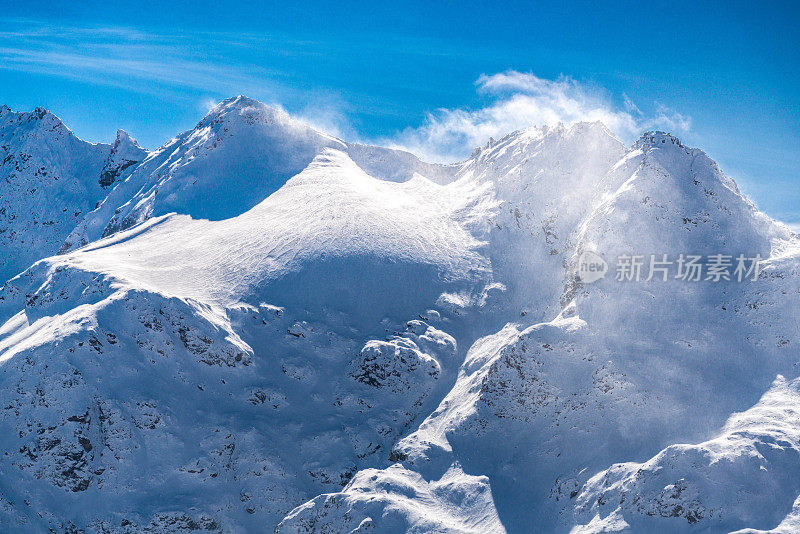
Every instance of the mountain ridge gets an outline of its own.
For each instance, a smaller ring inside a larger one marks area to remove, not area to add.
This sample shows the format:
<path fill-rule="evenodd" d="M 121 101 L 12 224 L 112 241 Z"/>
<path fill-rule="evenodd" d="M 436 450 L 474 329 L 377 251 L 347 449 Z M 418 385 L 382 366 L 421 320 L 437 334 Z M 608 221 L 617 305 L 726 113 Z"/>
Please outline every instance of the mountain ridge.
<path fill-rule="evenodd" d="M 57 116 L 40 107 L 31 112 L 13 112 L 5 105 L 0 111 L 0 174 L 5 179 L 3 195 L 0 200 L 0 241 L 7 253 L 0 260 L 0 278 L 4 281 L 22 270 L 36 260 L 57 253 L 64 240 L 82 216 L 92 210 L 105 196 L 102 185 L 104 173 L 111 171 L 112 158 L 115 150 L 114 145 L 86 142 L 76 137 Z M 118 166 L 113 169 L 114 176 L 121 176 L 126 172 Z M 137 160 L 142 154 L 126 154 L 130 161 Z"/>

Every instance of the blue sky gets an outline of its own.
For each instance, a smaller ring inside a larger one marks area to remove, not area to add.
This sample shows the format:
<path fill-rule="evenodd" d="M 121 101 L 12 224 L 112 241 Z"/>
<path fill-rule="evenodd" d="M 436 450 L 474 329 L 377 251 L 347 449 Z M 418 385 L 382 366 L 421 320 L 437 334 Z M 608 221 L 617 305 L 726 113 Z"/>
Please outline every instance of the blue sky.
<path fill-rule="evenodd" d="M 212 102 L 240 93 L 280 107 L 346 139 L 382 142 L 416 150 L 428 158 L 444 160 L 467 156 L 472 145 L 516 128 L 557 120 L 602 119 L 627 143 L 647 129 L 665 129 L 708 152 L 757 204 L 772 216 L 800 226 L 800 33 L 800 2 L 620 2 L 614 6 L 601 2 L 404 2 L 280 2 L 134 2 L 122 7 L 110 2 L 56 2 L 4 0 L 0 22 L 0 102 L 22 111 L 41 105 L 56 113 L 82 138 L 93 141 L 111 141 L 117 128 L 125 129 L 150 149 L 197 123 Z"/>

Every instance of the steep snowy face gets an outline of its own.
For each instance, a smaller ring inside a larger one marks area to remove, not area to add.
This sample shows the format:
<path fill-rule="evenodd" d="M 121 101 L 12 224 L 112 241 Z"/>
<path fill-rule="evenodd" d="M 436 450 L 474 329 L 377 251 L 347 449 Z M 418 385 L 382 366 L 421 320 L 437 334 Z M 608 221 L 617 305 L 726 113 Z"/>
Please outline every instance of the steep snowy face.
<path fill-rule="evenodd" d="M 392 455 L 406 468 L 423 474 L 425 480 L 436 480 L 457 464 L 466 473 L 488 475 L 494 501 L 482 509 L 486 517 L 497 515 L 505 531 L 526 532 L 533 523 L 544 531 L 570 531 L 573 527 L 571 506 L 587 478 L 621 458 L 649 457 L 671 443 L 709 439 L 731 413 L 752 406 L 778 373 L 796 376 L 800 299 L 800 245 L 790 232 L 758 212 L 703 152 L 685 147 L 673 136 L 649 132 L 617 161 L 599 181 L 593 201 L 566 240 L 568 253 L 559 275 L 565 282 L 559 299 L 563 308 L 556 319 L 526 327 L 514 323 L 472 344 L 453 388 L 417 431 L 399 442 Z M 673 278 L 644 281 L 616 281 L 614 261 L 621 255 L 665 254 L 675 259 L 679 254 L 763 256 L 762 277 L 751 282 L 701 280 L 693 282 Z M 782 508 L 756 518 L 758 506 L 720 506 L 708 528 L 723 532 L 723 525 L 763 527 L 788 513 L 797 491 L 788 481 L 773 480 L 767 472 L 757 485 L 778 488 Z M 658 501 L 654 491 L 632 491 L 615 500 L 638 514 L 668 516 L 677 509 Z M 603 255 L 612 265 L 608 277 L 592 284 L 582 283 L 575 275 L 579 254 L 587 249 Z M 317 505 L 297 509 L 290 525 L 329 519 L 336 501 L 354 502 L 347 521 L 363 520 L 362 509 L 346 491 L 323 511 Z M 597 492 L 598 518 L 589 515 L 586 532 L 611 531 L 623 524 Z M 744 486 L 733 468 L 719 475 L 736 488 Z M 382 495 L 382 478 L 391 476 L 386 470 L 377 475 L 370 492 Z M 674 513 L 688 524 L 697 519 L 691 507 Z M 754 437 L 753 448 L 772 447 L 772 437 Z M 662 497 L 681 485 L 681 481 L 664 481 Z M 380 497 L 394 510 L 398 494 Z M 699 498 L 703 491 L 695 489 L 681 506 Z M 708 500 L 717 506 L 720 498 L 709 492 Z M 658 531 L 651 520 L 643 531 Z M 670 531 L 675 522 L 667 522 L 662 531 Z M 795 456 L 789 449 L 784 462 Z"/>
<path fill-rule="evenodd" d="M 575 517 L 582 524 L 573 531 L 583 534 L 607 532 L 691 532 L 706 528 L 727 532 L 745 528 L 770 530 L 777 525 L 775 532 L 796 532 L 797 512 L 791 513 L 800 493 L 800 410 L 800 380 L 787 381 L 780 376 L 754 407 L 743 412 L 732 415 L 719 434 L 709 441 L 694 445 L 671 445 L 644 463 L 633 462 L 616 464 L 592 477 L 575 497 Z"/>
<path fill-rule="evenodd" d="M 585 286 L 577 278 L 569 279 L 563 301 L 575 303 L 574 313 L 614 344 L 634 353 L 631 341 L 640 338 L 651 347 L 663 347 L 670 366 L 670 374 L 689 388 L 679 388 L 666 377 L 645 386 L 652 394 L 658 391 L 675 406 L 716 406 L 693 415 L 719 421 L 761 392 L 777 373 L 785 373 L 793 362 L 789 344 L 779 342 L 796 329 L 796 300 L 782 292 L 795 288 L 793 261 L 776 261 L 795 240 L 790 232 L 762 214 L 739 193 L 734 183 L 702 151 L 685 147 L 676 138 L 660 133 L 644 134 L 619 166 L 609 176 L 607 182 L 621 184 L 600 202 L 578 232 L 574 262 L 585 249 L 602 254 L 613 266 L 607 278 Z M 731 278 L 715 279 L 707 269 L 696 282 L 693 277 L 680 277 L 680 258 L 699 254 L 705 263 L 721 254 Z M 756 281 L 735 274 L 739 256 L 764 258 L 763 275 Z M 738 376 L 739 385 L 751 381 L 753 388 L 746 402 L 741 392 L 725 385 L 732 375 L 719 372 L 723 369 Z M 775 313 L 766 329 L 753 311 L 769 299 Z M 630 270 L 622 272 L 637 256 L 643 265 L 640 281 L 630 280 Z M 664 261 L 664 271 L 655 271 L 652 281 L 645 282 L 651 263 Z"/>
<path fill-rule="evenodd" d="M 0 332 L 2 405 L 16 407 L 3 413 L 5 448 L 19 451 L 10 462 L 17 477 L 40 481 L 26 489 L 0 488 L 2 498 L 48 510 L 44 518 L 3 517 L 10 529 L 28 522 L 64 529 L 65 519 L 100 530 L 116 528 L 122 518 L 137 529 L 158 527 L 179 520 L 168 514 L 178 510 L 194 523 L 215 522 L 222 529 L 274 527 L 293 508 L 320 493 L 339 491 L 359 469 L 385 464 L 393 444 L 434 407 L 458 365 L 458 340 L 466 335 L 458 314 L 473 314 L 492 275 L 480 242 L 460 223 L 465 194 L 458 185 L 440 186 L 418 175 L 399 183 L 369 176 L 343 150 L 327 149 L 270 197 L 241 215 L 221 221 L 194 220 L 184 214 L 156 217 L 75 251 L 42 261 L 8 284 L 0 295 L 0 315 L 8 318 Z M 130 492 L 153 493 L 167 478 L 182 490 L 157 502 L 131 498 Z M 69 508 L 47 504 L 33 492 L 38 483 L 53 500 L 66 493 L 74 496 Z M 455 310 L 434 310 L 442 294 L 463 298 Z M 52 421 L 46 427 L 20 428 L 33 409 L 36 421 Z M 97 490 L 107 496 L 108 509 L 98 509 L 92 504 Z M 60 365 L 47 363 L 62 352 L 67 357 Z"/>
<path fill-rule="evenodd" d="M 41 108 L 29 113 L 14 112 L 4 105 L 0 110 L 0 234 L 0 280 L 4 281 L 25 269 L 35 260 L 57 253 L 62 242 L 84 215 L 91 211 L 105 195 L 101 182 L 103 168 L 111 162 L 112 147 L 105 144 L 91 144 L 78 139 L 56 116 Z"/>
<path fill-rule="evenodd" d="M 582 222 L 579 252 L 593 246 L 608 254 L 634 253 L 647 254 L 660 249 L 681 250 L 703 254 L 736 250 L 769 255 L 774 239 L 788 239 L 790 234 L 758 211 L 748 200 L 742 197 L 734 182 L 725 176 L 711 159 L 702 150 L 687 148 L 675 137 L 659 132 L 648 132 L 641 137 L 601 183 L 601 196 L 591 216 Z"/>
<path fill-rule="evenodd" d="M 241 96 L 223 101 L 206 115 L 195 128 L 180 135 L 153 153 L 125 180 L 117 185 L 100 207 L 85 218 L 68 239 L 69 248 L 83 245 L 98 238 L 130 227 L 150 217 L 176 212 L 198 219 L 220 220 L 236 216 L 248 210 L 282 186 L 287 179 L 303 170 L 324 147 L 344 147 L 340 141 L 320 133 L 294 120 L 285 113 L 245 97 Z"/>
<path fill-rule="evenodd" d="M 569 127 L 561 125 L 551 128 L 533 128 L 511 134 L 480 149 L 459 170 L 457 177 L 462 182 L 473 183 L 488 189 L 487 193 L 497 204 L 497 213 L 488 218 L 486 227 L 478 230 L 489 243 L 489 254 L 496 279 L 506 285 L 507 307 L 538 321 L 550 319 L 559 312 L 558 297 L 562 290 L 563 263 L 571 256 L 574 247 L 569 238 L 588 214 L 601 193 L 604 178 L 625 152 L 625 147 L 601 123 L 579 123 Z"/>
<path fill-rule="evenodd" d="M 266 298 L 289 305 L 348 310 L 357 318 L 362 312 L 378 323 L 392 308 L 411 315 L 422 312 L 444 292 L 479 292 L 490 276 L 489 263 L 479 254 L 483 244 L 462 227 L 452 214 L 460 205 L 460 189 L 439 186 L 421 177 L 398 184 L 370 177 L 342 151 L 330 149 L 316 158 L 305 170 L 288 181 L 284 187 L 247 212 L 223 221 L 203 221 L 175 215 L 153 219 L 145 224 L 91 244 L 81 251 L 48 261 L 115 276 L 138 287 L 153 288 L 165 294 L 197 299 L 223 306 Z"/>
<path fill-rule="evenodd" d="M 338 491 L 358 470 L 382 462 L 393 444 L 424 409 L 446 366 L 452 364 L 456 342 L 444 332 L 417 319 L 376 339 L 366 339 L 337 316 L 313 315 L 264 303 L 220 310 L 191 299 L 169 298 L 157 292 L 127 289 L 111 278 L 67 268 L 49 269 L 41 263 L 30 275 L 31 286 L 19 292 L 26 303 L 19 313 L 4 325 L 2 335 L 0 442 L 8 454 L 0 465 L 0 499 L 4 504 L 0 525 L 3 531 L 66 529 L 75 524 L 89 532 L 192 531 L 205 524 L 211 532 L 259 531 L 277 524 L 292 508 L 319 493 Z M 9 287 L 5 300 L 15 298 Z"/>

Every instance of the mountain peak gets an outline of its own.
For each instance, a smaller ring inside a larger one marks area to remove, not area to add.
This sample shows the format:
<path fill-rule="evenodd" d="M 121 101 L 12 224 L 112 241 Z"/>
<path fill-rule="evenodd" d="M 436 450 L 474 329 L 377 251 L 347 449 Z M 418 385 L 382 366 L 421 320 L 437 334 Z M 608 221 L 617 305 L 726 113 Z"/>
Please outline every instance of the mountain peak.
<path fill-rule="evenodd" d="M 290 123 L 297 122 L 291 118 L 289 114 L 282 110 L 268 106 L 261 102 L 243 95 L 239 95 L 224 100 L 212 108 L 208 113 L 200 122 L 198 126 L 201 127 L 215 124 L 225 121 L 235 120 L 239 117 L 244 117 L 247 122 L 251 124 L 255 122 L 268 123 Z"/>
<path fill-rule="evenodd" d="M 664 145 L 674 145 L 683 148 L 688 148 L 680 142 L 678 138 L 668 133 L 661 131 L 648 131 L 641 135 L 639 139 L 634 143 L 633 148 L 645 150 L 648 147 Z"/>
<path fill-rule="evenodd" d="M 616 138 L 616 137 L 606 125 L 602 121 L 598 120 L 596 121 L 582 121 L 572 124 L 569 130 L 572 133 L 594 133 L 606 135 Z"/>
<path fill-rule="evenodd" d="M 509 139 L 523 139 L 527 140 L 560 137 L 588 137 L 595 136 L 606 137 L 616 139 L 616 136 L 600 121 L 582 121 L 568 124 L 561 122 L 551 125 L 537 126 L 533 126 L 513 132 L 501 138 L 501 141 Z M 493 146 L 498 143 L 490 142 L 489 147 Z"/>
<path fill-rule="evenodd" d="M 104 188 L 121 181 L 108 196 L 101 209 L 88 216 L 73 232 L 67 244 L 84 243 L 124 229 L 152 217 L 174 212 L 204 219 L 219 220 L 235 217 L 250 209 L 281 187 L 288 179 L 302 171 L 326 148 L 347 149 L 344 142 L 315 130 L 279 109 L 275 109 L 253 99 L 241 95 L 219 102 L 194 128 L 179 135 L 149 155 L 132 142 L 127 144 L 133 153 L 129 155 L 114 153 L 107 170 L 100 178 Z M 131 173 L 123 177 L 122 171 Z"/>
<path fill-rule="evenodd" d="M 118 129 L 115 140 L 113 146 L 115 148 L 127 146 L 134 147 L 141 150 L 141 147 L 136 140 L 129 135 L 125 130 Z"/>
<path fill-rule="evenodd" d="M 99 183 L 104 188 L 113 184 L 125 174 L 126 169 L 132 168 L 147 157 L 147 151 L 139 146 L 136 140 L 123 130 L 119 129 L 107 160 L 102 171 Z"/>
<path fill-rule="evenodd" d="M 28 122 L 36 122 L 43 126 L 52 128 L 61 127 L 66 128 L 60 118 L 55 115 L 43 107 L 39 106 L 29 113 L 23 113 Z"/>
<path fill-rule="evenodd" d="M 624 146 L 608 128 L 600 121 L 593 122 L 578 122 L 570 124 L 559 122 L 553 125 L 533 126 L 507 134 L 496 141 L 492 139 L 483 147 L 476 148 L 469 160 L 484 161 L 491 161 L 501 159 L 508 165 L 513 166 L 520 163 L 519 157 L 524 159 L 546 146 L 550 147 L 545 151 L 550 153 L 554 150 L 564 150 L 574 149 L 587 150 L 590 145 L 603 152 L 609 151 L 620 158 L 624 151 Z M 562 148 L 556 149 L 556 144 Z"/>
<path fill-rule="evenodd" d="M 240 94 L 236 96 L 230 97 L 222 101 L 220 105 L 241 107 L 239 108 L 261 106 L 268 107 L 259 101 Z"/>
<path fill-rule="evenodd" d="M 45 108 L 40 106 L 29 112 L 16 112 L 6 105 L 3 105 L 0 109 L 0 117 L 19 125 L 25 123 L 48 126 L 52 128 L 63 126 L 62 122 L 58 117 L 51 113 Z"/>
<path fill-rule="evenodd" d="M 273 136 L 283 138 L 293 138 L 300 137 L 306 139 L 315 138 L 324 143 L 331 143 L 344 146 L 341 140 L 319 131 L 305 123 L 293 117 L 282 109 L 269 106 L 257 100 L 241 95 L 224 100 L 211 109 L 208 113 L 198 124 L 195 130 L 199 131 L 208 128 L 210 132 L 222 133 L 230 133 L 241 128 L 261 127 L 266 131 L 271 131 Z M 203 137 L 209 132 L 203 132 Z"/>
<path fill-rule="evenodd" d="M 269 110 L 277 113 L 277 110 L 268 106 L 257 100 L 239 94 L 238 96 L 230 97 L 222 101 L 213 108 L 209 113 L 219 115 L 227 112 L 244 110 L 250 108 L 254 108 L 260 110 Z"/>

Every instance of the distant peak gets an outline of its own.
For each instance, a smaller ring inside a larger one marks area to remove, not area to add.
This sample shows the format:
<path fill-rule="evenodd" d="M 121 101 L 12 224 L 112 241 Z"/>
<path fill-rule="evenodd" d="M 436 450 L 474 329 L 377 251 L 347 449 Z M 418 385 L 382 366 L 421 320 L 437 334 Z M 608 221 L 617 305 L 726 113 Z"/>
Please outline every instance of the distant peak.
<path fill-rule="evenodd" d="M 40 122 L 49 126 L 58 126 L 63 124 L 61 120 L 55 115 L 50 112 L 45 108 L 40 106 L 36 108 L 31 112 L 23 115 L 27 115 L 27 119 L 29 122 L 36 121 Z"/>
<path fill-rule="evenodd" d="M 4 126 L 10 126 L 13 128 L 29 128 L 34 130 L 53 131 L 57 130 L 72 133 L 69 130 L 58 117 L 50 112 L 45 108 L 40 106 L 29 112 L 21 112 L 12 110 L 9 106 L 5 105 L 0 107 L 0 118 L 2 118 Z"/>
<path fill-rule="evenodd" d="M 574 123 L 569 130 L 572 132 L 576 132 L 580 133 L 587 132 L 594 132 L 615 137 L 609 128 L 601 121 L 597 120 L 598 121 L 583 121 Z"/>
<path fill-rule="evenodd" d="M 344 146 L 342 141 L 328 134 L 319 131 L 301 120 L 293 117 L 283 109 L 271 107 L 259 101 L 242 95 L 238 95 L 224 100 L 211 109 L 208 113 L 198 124 L 196 128 L 198 130 L 209 128 L 213 130 L 226 130 L 233 128 L 258 126 L 283 135 L 324 138 L 337 144 Z"/>
<path fill-rule="evenodd" d="M 114 145 L 116 147 L 123 145 L 130 145 L 137 148 L 141 148 L 137 141 L 133 138 L 124 130 L 118 129 L 115 140 Z"/>
<path fill-rule="evenodd" d="M 546 125 L 541 128 L 542 132 L 546 134 L 561 135 L 567 132 L 567 128 L 564 123 L 560 121 L 553 125 Z"/>
<path fill-rule="evenodd" d="M 288 123 L 294 120 L 284 111 L 266 105 L 256 100 L 243 95 L 239 95 L 224 100 L 211 109 L 207 115 L 200 122 L 197 127 L 203 127 L 212 125 L 216 123 L 225 122 L 235 120 L 239 117 L 247 117 L 248 120 L 256 120 L 260 122 L 273 123 Z"/>
<path fill-rule="evenodd" d="M 50 112 L 45 108 L 40 106 L 36 108 L 30 113 L 23 113 L 23 115 L 27 115 L 27 121 L 39 121 L 52 124 L 62 124 L 62 122 L 57 116 Z"/>
<path fill-rule="evenodd" d="M 266 112 L 274 114 L 284 114 L 286 113 L 271 107 L 257 100 L 239 94 L 238 96 L 227 98 L 215 106 L 209 113 L 209 115 L 222 115 L 233 112 L 240 112 L 243 110 L 254 109 L 262 112 Z"/>
<path fill-rule="evenodd" d="M 495 146 L 505 145 L 510 142 L 518 142 L 541 141 L 548 139 L 563 139 L 570 138 L 578 140 L 585 138 L 607 137 L 621 144 L 613 133 L 600 121 L 578 122 L 567 124 L 560 122 L 551 125 L 533 126 L 520 130 L 515 131 L 495 141 L 491 139 L 485 147 L 477 147 L 471 158 Z"/>
<path fill-rule="evenodd" d="M 104 188 L 110 186 L 126 173 L 126 169 L 132 169 L 137 164 L 146 158 L 148 152 L 139 146 L 135 139 L 131 138 L 124 130 L 118 129 L 115 141 L 111 148 L 108 158 L 101 173 L 99 184 Z"/>
<path fill-rule="evenodd" d="M 600 121 L 582 121 L 566 124 L 560 121 L 556 123 L 539 127 L 534 126 L 514 133 L 520 136 L 535 137 L 557 136 L 561 137 L 572 136 L 597 135 L 602 135 L 616 138 L 612 132 Z"/>
<path fill-rule="evenodd" d="M 220 106 L 232 106 L 240 108 L 249 107 L 267 107 L 266 105 L 254 99 L 248 97 L 244 95 L 239 95 L 227 98 L 220 103 Z"/>
<path fill-rule="evenodd" d="M 53 115 L 45 108 L 40 106 L 35 108 L 32 112 L 16 112 L 11 109 L 8 105 L 2 105 L 0 108 L 0 114 L 13 114 L 29 121 L 41 119 L 45 117 L 52 117 L 57 118 Z"/>
<path fill-rule="evenodd" d="M 633 148 L 636 149 L 643 149 L 654 146 L 673 145 L 683 148 L 688 148 L 682 144 L 678 138 L 668 133 L 660 131 L 648 131 L 640 136 L 640 138 L 634 143 Z"/>

